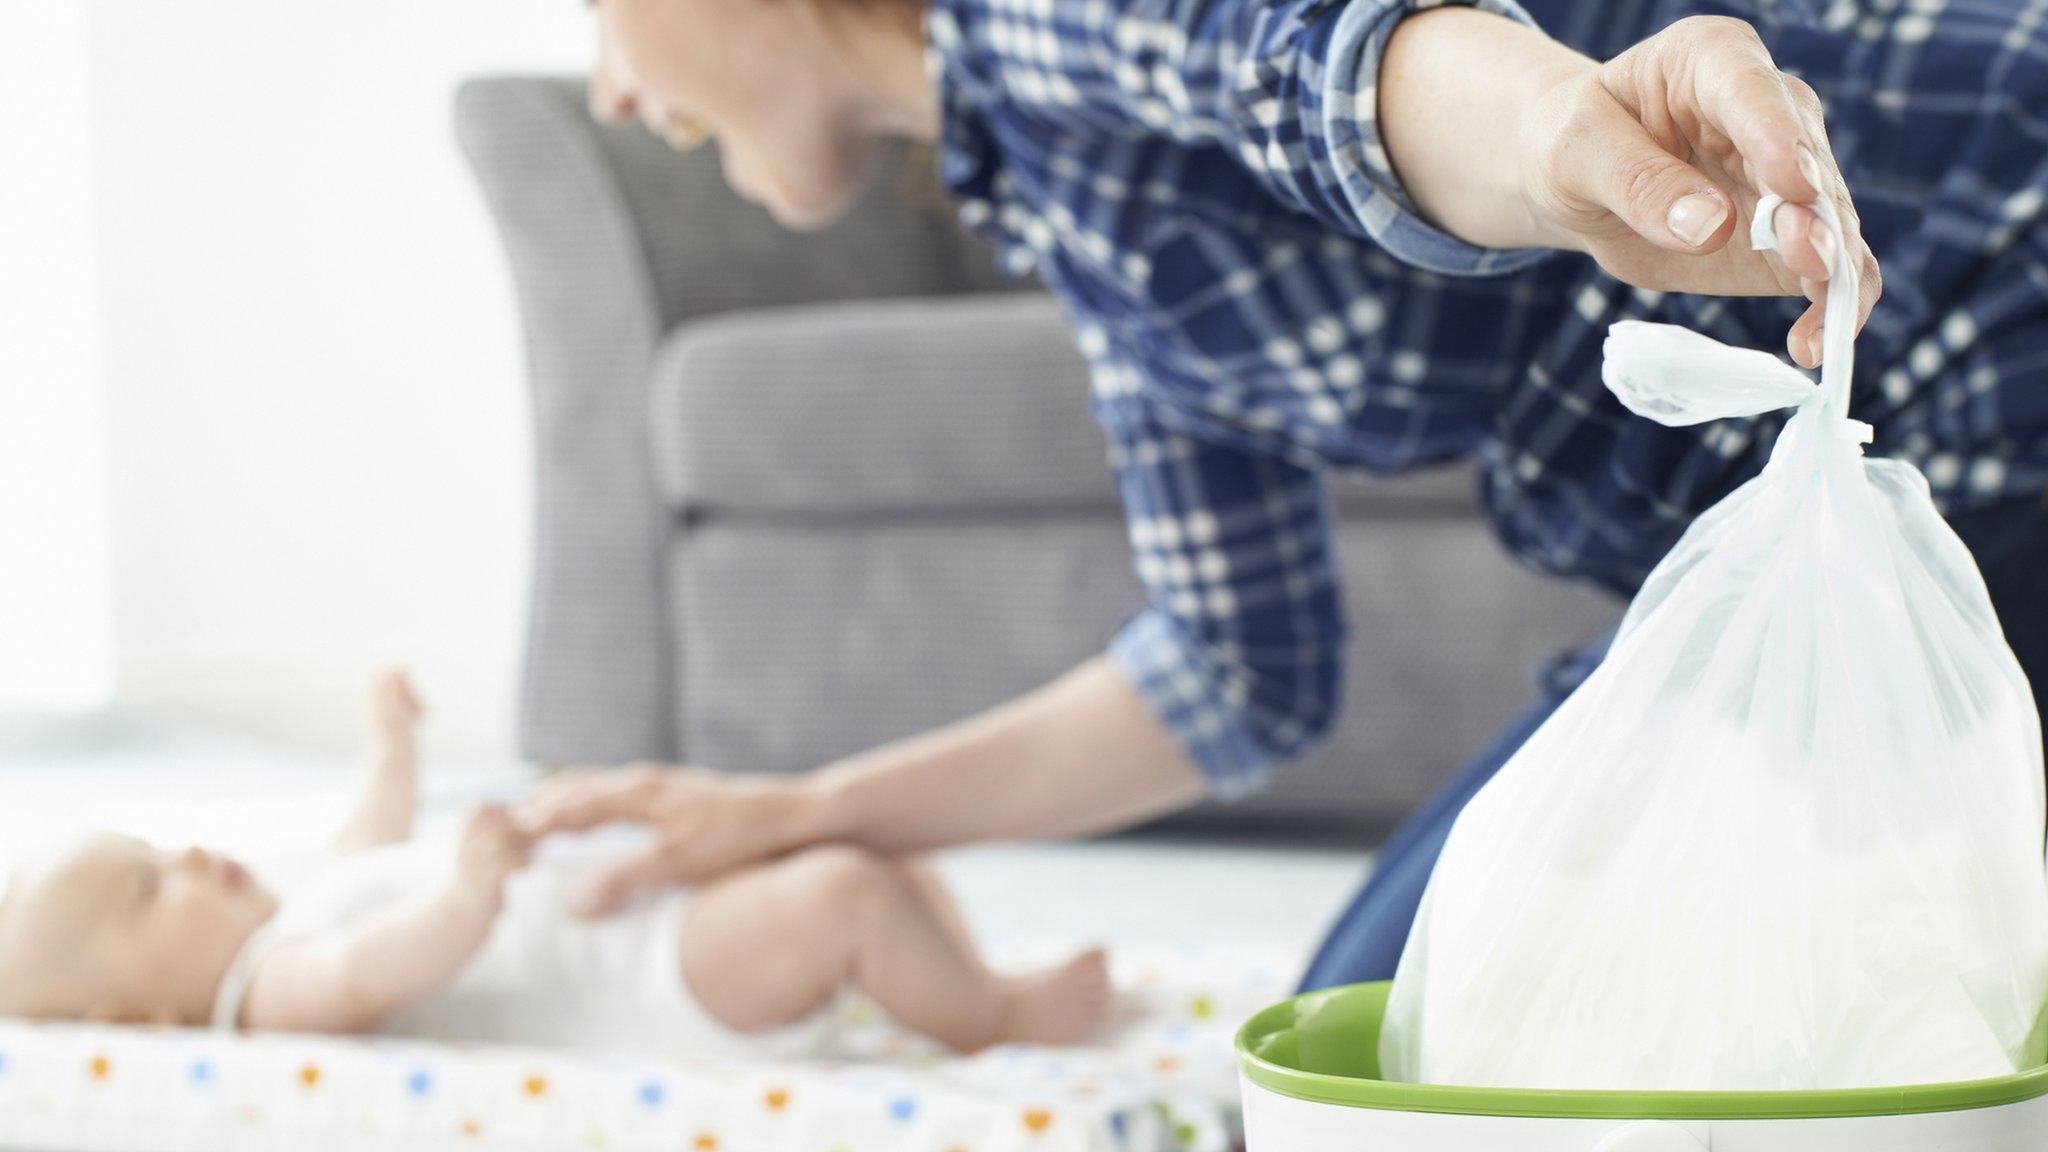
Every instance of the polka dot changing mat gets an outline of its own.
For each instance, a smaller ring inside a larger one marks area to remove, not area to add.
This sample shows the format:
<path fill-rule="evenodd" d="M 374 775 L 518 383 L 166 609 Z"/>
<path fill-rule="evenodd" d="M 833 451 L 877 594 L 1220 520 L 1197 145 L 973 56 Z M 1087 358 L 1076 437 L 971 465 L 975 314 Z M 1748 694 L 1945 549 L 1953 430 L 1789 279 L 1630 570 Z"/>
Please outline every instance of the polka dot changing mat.
<path fill-rule="evenodd" d="M 674 1152 L 1222 1152 L 1236 1141 L 1236 1076 L 1230 1040 L 1239 1021 L 1287 992 L 1291 962 L 1180 955 L 1117 959 L 1121 1023 L 1096 1044 L 1061 1049 L 1006 1046 L 961 1059 L 903 1032 L 861 999 L 842 1003 L 835 1061 L 713 1066 L 618 1060 L 504 1047 L 439 1045 L 410 1040 L 261 1034 L 229 1036 L 199 1031 L 0 1021 L 0 1147 L 104 1152 L 263 1149 L 593 1149 Z"/>

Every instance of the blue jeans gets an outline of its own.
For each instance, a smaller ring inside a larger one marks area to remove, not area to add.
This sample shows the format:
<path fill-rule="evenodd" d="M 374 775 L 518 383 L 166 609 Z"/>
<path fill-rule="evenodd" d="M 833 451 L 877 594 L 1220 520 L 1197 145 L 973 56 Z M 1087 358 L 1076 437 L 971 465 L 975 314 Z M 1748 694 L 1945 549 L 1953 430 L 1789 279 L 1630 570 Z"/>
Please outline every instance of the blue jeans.
<path fill-rule="evenodd" d="M 1455 820 L 1463 808 L 1599 663 L 1612 639 L 1611 634 L 1553 663 L 1541 677 L 1538 699 L 1428 803 L 1397 830 L 1380 849 L 1375 871 L 1330 931 L 1300 983 L 1302 991 L 1349 983 L 1392 979 L 1432 869 Z M 2032 684 L 2042 712 L 2048 710 L 2048 560 L 2048 501 L 2032 499 L 2007 502 L 1952 518 L 1950 522 L 1977 559 L 2007 638 Z"/>

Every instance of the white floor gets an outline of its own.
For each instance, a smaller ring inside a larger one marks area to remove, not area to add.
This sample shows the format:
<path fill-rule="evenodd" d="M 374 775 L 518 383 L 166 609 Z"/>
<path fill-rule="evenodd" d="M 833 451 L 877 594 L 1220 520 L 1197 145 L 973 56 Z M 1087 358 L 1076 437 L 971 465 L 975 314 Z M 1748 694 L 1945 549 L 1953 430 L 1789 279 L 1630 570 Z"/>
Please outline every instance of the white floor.
<path fill-rule="evenodd" d="M 978 935 L 999 951 L 1035 950 L 1087 943 L 1155 950 L 1242 950 L 1248 956 L 1305 959 L 1321 933 L 1365 874 L 1370 861 L 1364 852 L 1139 841 L 987 845 L 951 852 L 939 860 Z M 199 842 L 231 852 L 282 878 L 313 864 L 350 802 L 350 765 L 285 756 L 243 741 L 117 714 L 61 724 L 0 719 L 0 862 L 38 853 L 94 828 L 116 828 L 169 844 Z M 429 765 L 422 782 L 429 827 L 443 827 L 479 797 L 516 795 L 533 778 L 529 770 L 505 765 Z"/>

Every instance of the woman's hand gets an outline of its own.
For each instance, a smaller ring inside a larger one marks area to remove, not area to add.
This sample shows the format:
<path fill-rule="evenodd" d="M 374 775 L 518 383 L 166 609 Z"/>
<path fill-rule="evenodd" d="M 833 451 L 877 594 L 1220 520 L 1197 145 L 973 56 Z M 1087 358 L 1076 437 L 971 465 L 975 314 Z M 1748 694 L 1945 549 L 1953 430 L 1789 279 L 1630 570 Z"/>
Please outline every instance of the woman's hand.
<path fill-rule="evenodd" d="M 1817 365 L 1831 244 L 1844 243 L 1858 270 L 1859 328 L 1879 295 L 1879 275 L 1825 136 L 1820 104 L 1805 83 L 1779 71 L 1752 27 L 1735 19 L 1705 16 L 1682 19 L 1603 65 L 1519 22 L 1474 8 L 1445 5 L 1402 18 L 1386 45 L 1377 86 L 1377 127 L 1393 168 L 1422 215 L 1455 236 L 1489 248 L 1541 246 L 1588 251 L 1615 277 L 1642 288 L 1726 295 L 1804 295 L 1814 303 L 1787 335 L 1788 350 L 1805 367 Z M 1768 190 L 1789 201 L 1775 221 L 1785 252 L 1752 252 L 1745 233 L 1748 214 Z M 1809 206 L 1825 195 L 1834 205 L 1849 235 L 1828 237 Z"/>
<path fill-rule="evenodd" d="M 1585 250 L 1617 278 L 1644 288 L 1725 295 L 1803 295 L 1813 303 L 1787 335 L 1787 346 L 1795 361 L 1809 368 L 1820 363 L 1822 308 L 1836 243 L 1846 244 L 1858 273 L 1858 330 L 1881 292 L 1877 262 L 1862 239 L 1858 217 L 1827 141 L 1820 102 L 1804 81 L 1781 72 L 1751 26 L 1733 18 L 1699 16 L 1678 21 L 1604 65 L 1559 66 L 1528 107 L 1521 124 L 1521 170 L 1528 210 L 1556 246 Z M 1753 252 L 1746 240 L 1748 213 L 1767 191 L 1786 198 L 1775 221 L 1783 252 Z M 1824 196 L 1832 203 L 1848 235 L 1833 238 L 1808 206 Z"/>
<path fill-rule="evenodd" d="M 614 909 L 640 892 L 699 880 L 813 844 L 843 841 L 886 855 L 915 855 L 986 840 L 1083 835 L 1127 827 L 1194 803 L 1208 793 L 1207 781 L 1107 657 L 1098 655 L 1048 685 L 969 719 L 795 776 L 731 775 L 655 764 L 558 773 L 517 810 L 518 825 L 531 837 L 622 821 L 652 826 L 656 844 L 599 879 L 582 904 L 586 915 Z"/>
<path fill-rule="evenodd" d="M 638 764 L 618 769 L 583 769 L 554 775 L 518 809 L 518 823 L 528 836 L 587 829 L 616 821 L 648 824 L 657 835 L 653 846 L 604 873 L 584 895 L 577 911 L 587 916 L 614 911 L 643 892 L 697 881 L 808 844 L 812 806 L 802 779 L 730 775 L 664 765 Z"/>

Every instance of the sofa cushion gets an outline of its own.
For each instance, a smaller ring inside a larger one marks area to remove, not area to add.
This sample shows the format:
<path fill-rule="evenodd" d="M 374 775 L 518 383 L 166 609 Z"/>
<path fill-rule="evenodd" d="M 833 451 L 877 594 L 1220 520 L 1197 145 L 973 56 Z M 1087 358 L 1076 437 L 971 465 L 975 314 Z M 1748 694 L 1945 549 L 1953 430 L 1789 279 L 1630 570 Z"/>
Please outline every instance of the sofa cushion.
<path fill-rule="evenodd" d="M 1086 371 L 1056 301 L 1043 293 L 827 304 L 750 311 L 687 324 L 670 336 L 654 370 L 650 403 L 655 464 L 663 497 L 679 510 L 831 513 L 960 510 L 1115 508 L 1102 434 L 1091 418 Z M 1339 513 L 1351 517 L 1388 512 L 1470 514 L 1476 492 L 1469 467 L 1455 466 L 1394 478 L 1340 475 L 1334 485 Z"/>
<path fill-rule="evenodd" d="M 686 325 L 671 336 L 657 362 L 650 397 L 657 473 L 664 494 L 677 508 L 791 512 L 900 511 L 1115 505 L 1102 435 L 1091 419 L 1085 367 L 1054 301 L 1042 293 L 834 304 L 752 311 Z"/>

